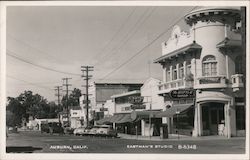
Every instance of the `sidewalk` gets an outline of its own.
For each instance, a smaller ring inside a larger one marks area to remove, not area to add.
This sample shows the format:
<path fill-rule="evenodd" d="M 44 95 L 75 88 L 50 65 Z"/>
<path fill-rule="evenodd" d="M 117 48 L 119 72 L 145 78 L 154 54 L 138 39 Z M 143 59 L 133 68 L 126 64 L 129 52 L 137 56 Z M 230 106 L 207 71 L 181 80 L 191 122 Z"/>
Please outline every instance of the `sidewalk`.
<path fill-rule="evenodd" d="M 208 136 L 194 137 L 183 135 L 171 134 L 169 135 L 168 139 L 161 139 L 161 137 L 160 136 L 156 136 L 148 137 L 150 136 L 145 136 L 137 135 L 139 136 L 126 134 L 119 133 L 118 136 L 119 137 L 122 139 L 127 139 L 142 140 L 159 141 L 174 141 L 178 140 L 182 141 L 184 140 L 188 141 L 205 140 L 224 140 L 228 139 L 227 137 L 214 135 Z M 245 139 L 245 137 L 233 137 L 230 139 Z"/>

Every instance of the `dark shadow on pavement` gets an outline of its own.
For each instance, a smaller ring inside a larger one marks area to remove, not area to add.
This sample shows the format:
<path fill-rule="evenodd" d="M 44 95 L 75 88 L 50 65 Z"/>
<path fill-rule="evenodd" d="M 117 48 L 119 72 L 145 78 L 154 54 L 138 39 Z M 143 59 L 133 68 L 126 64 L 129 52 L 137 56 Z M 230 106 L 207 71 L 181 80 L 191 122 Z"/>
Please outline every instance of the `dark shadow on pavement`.
<path fill-rule="evenodd" d="M 16 147 L 18 146 L 12 147 L 13 146 L 10 146 L 6 147 L 6 152 L 9 153 L 33 153 L 33 151 L 38 150 L 42 150 L 42 148 L 35 147 L 29 146 L 20 146 Z"/>

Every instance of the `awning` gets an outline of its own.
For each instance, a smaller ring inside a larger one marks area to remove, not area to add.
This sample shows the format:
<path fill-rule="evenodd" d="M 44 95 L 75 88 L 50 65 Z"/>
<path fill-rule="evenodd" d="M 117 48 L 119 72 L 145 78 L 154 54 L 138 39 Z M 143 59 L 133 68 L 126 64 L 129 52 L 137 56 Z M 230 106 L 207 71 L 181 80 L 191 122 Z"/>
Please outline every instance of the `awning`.
<path fill-rule="evenodd" d="M 149 119 L 147 118 L 151 117 L 152 118 L 157 117 L 155 116 L 161 112 L 162 111 L 154 111 L 150 110 L 152 111 L 134 111 L 130 113 L 117 113 L 115 114 L 111 117 L 107 117 L 97 121 L 96 123 L 98 124 L 102 124 L 119 123 L 117 124 L 132 122 L 145 118 Z M 158 116 L 157 118 L 159 118 Z"/>
<path fill-rule="evenodd" d="M 162 111 L 157 111 L 149 110 L 147 111 L 133 111 L 131 114 L 131 118 L 135 120 L 138 119 L 149 118 L 149 117 L 153 118 Z"/>
<path fill-rule="evenodd" d="M 134 122 L 132 121 L 136 120 L 131 118 L 131 113 L 127 114 L 124 114 L 124 115 L 119 121 L 115 122 L 119 124 L 123 123 Z"/>
<path fill-rule="evenodd" d="M 217 48 L 226 48 L 237 47 L 241 47 L 242 43 L 241 45 L 241 40 L 234 40 L 227 38 L 224 39 L 224 40 L 216 45 Z"/>
<path fill-rule="evenodd" d="M 171 52 L 160 57 L 155 60 L 154 59 L 154 63 L 160 63 L 164 61 L 165 59 L 170 58 L 179 54 L 181 54 L 185 52 L 190 51 L 197 50 L 197 49 L 199 50 L 203 48 L 198 44 L 195 42 L 194 42 L 190 44 L 178 49 Z"/>
<path fill-rule="evenodd" d="M 110 122 L 111 117 L 106 117 L 102 119 L 97 121 L 96 123 L 100 125 L 103 124 L 109 124 Z"/>
<path fill-rule="evenodd" d="M 165 111 L 162 112 L 156 115 L 156 117 L 172 117 L 179 112 L 179 114 L 183 114 L 187 112 L 187 111 L 193 107 L 193 104 L 181 104 L 177 105 L 174 105 Z"/>

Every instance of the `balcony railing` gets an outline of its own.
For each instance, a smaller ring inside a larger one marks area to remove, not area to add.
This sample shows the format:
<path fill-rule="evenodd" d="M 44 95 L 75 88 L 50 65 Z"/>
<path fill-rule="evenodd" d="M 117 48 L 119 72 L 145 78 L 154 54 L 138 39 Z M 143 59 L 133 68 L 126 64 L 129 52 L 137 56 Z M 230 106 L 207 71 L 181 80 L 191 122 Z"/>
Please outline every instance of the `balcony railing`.
<path fill-rule="evenodd" d="M 244 87 L 243 80 L 243 74 L 234 74 L 236 75 L 232 75 L 231 78 L 233 91 L 235 91 L 240 90 L 238 89 Z"/>
<path fill-rule="evenodd" d="M 158 85 L 159 89 L 159 92 L 166 93 L 172 91 L 170 90 L 185 88 L 191 88 L 193 87 L 193 83 L 192 81 L 188 81 L 181 79 L 177 79 L 179 80 L 176 80 L 168 82 L 162 83 Z"/>
<path fill-rule="evenodd" d="M 194 87 L 195 89 L 208 88 L 225 88 L 229 85 L 227 85 L 227 80 L 225 76 L 203 76 L 205 77 L 200 77 L 196 78 Z"/>

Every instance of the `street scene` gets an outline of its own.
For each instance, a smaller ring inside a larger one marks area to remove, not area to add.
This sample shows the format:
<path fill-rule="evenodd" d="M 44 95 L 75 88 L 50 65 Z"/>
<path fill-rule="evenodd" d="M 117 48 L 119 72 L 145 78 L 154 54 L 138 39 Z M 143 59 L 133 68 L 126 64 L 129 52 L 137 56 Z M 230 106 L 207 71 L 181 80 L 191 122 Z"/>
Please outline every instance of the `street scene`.
<path fill-rule="evenodd" d="M 225 6 L 10 6 L 6 7 L 6 120 L 6 153 L 91 153 L 186 154 L 246 154 L 246 36 L 246 6 Z"/>
<path fill-rule="evenodd" d="M 184 137 L 172 139 L 164 140 L 157 139 L 153 137 L 150 139 L 146 139 L 139 136 L 129 136 L 121 135 L 121 138 L 114 138 L 92 137 L 84 136 L 62 135 L 62 136 L 46 134 L 42 134 L 39 132 L 32 132 L 21 132 L 17 134 L 12 134 L 8 137 L 7 141 L 7 145 L 6 152 L 9 153 L 111 153 L 137 153 L 142 154 L 163 153 L 186 154 L 243 154 L 245 151 L 245 138 L 240 137 L 234 138 L 229 140 L 225 138 L 218 138 L 214 137 L 210 138 L 197 139 Z"/>

